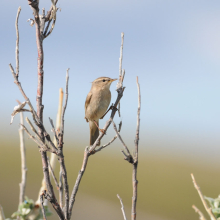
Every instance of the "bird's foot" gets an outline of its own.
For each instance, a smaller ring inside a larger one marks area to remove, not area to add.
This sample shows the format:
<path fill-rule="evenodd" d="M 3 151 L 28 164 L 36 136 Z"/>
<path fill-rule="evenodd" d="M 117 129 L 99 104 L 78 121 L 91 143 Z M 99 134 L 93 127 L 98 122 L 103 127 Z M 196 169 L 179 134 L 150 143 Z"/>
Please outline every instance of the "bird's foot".
<path fill-rule="evenodd" d="M 106 130 L 104 129 L 100 129 L 98 130 L 104 134 L 106 134 Z"/>

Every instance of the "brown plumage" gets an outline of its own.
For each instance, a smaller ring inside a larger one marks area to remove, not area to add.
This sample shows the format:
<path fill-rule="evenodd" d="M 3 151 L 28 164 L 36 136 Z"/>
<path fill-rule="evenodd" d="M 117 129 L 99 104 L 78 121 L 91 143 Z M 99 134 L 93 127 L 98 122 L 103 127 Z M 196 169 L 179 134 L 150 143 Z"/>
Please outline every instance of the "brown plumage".
<path fill-rule="evenodd" d="M 90 146 L 94 144 L 99 135 L 99 130 L 103 131 L 96 126 L 96 123 L 99 127 L 99 120 L 104 114 L 108 108 L 109 105 L 111 100 L 111 93 L 109 89 L 112 82 L 116 80 L 117 79 L 112 79 L 108 77 L 100 77 L 98 78 L 92 82 L 92 86 L 90 91 L 87 96 L 85 103 L 85 118 L 88 123 L 89 121 L 90 133 Z M 100 144 L 99 142 L 98 147 Z"/>

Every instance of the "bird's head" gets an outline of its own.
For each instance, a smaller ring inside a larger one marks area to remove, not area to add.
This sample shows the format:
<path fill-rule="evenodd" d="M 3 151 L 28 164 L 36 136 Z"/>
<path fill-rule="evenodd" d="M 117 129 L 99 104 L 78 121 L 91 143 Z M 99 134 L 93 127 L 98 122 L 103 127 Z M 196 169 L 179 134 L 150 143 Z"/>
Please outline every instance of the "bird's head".
<path fill-rule="evenodd" d="M 109 89 L 112 82 L 118 79 L 112 79 L 108 77 L 100 77 L 98 78 L 92 82 L 92 86 L 93 86 L 103 89 L 107 88 Z"/>

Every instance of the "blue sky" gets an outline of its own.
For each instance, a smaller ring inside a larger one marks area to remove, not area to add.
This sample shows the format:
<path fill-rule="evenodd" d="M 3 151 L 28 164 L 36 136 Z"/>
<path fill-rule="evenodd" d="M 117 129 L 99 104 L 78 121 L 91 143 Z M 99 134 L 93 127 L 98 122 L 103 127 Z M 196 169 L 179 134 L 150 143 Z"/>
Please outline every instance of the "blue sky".
<path fill-rule="evenodd" d="M 121 0 L 103 1 L 105 0 L 65 1 L 60 0 L 57 6 L 61 8 L 61 12 L 57 12 L 57 21 L 53 33 L 44 42 L 45 59 L 44 63 L 45 77 L 43 102 L 45 106 L 45 121 L 49 117 L 56 118 L 59 88 L 65 86 L 65 79 L 66 69 L 70 67 L 69 101 L 66 116 L 66 137 L 70 143 L 74 143 L 83 136 L 82 147 L 86 145 L 89 139 L 88 126 L 84 119 L 84 102 L 93 80 L 101 76 L 118 78 L 119 55 L 122 30 L 125 34 L 123 67 L 126 72 L 124 84 L 126 88 L 122 102 L 122 115 L 123 123 L 122 134 L 126 142 L 132 147 L 135 133 L 137 104 L 137 91 L 135 79 L 139 75 L 142 99 L 140 144 L 142 151 L 157 152 L 179 155 L 183 154 L 190 155 L 195 152 L 199 155 L 207 155 L 211 158 L 219 151 L 220 137 L 219 97 L 220 91 L 219 83 L 220 77 L 220 1 L 202 1 L 194 0 L 188 1 L 170 0 L 164 1 L 160 0 L 142 1 Z M 2 137 L 10 132 L 16 134 L 18 126 L 18 117 L 10 127 L 9 125 L 11 112 L 16 104 L 15 99 L 23 100 L 14 82 L 7 64 L 12 63 L 15 68 L 15 42 L 16 38 L 14 24 L 18 6 L 22 7 L 19 23 L 20 37 L 20 80 L 24 89 L 34 105 L 36 100 L 37 58 L 35 28 L 30 26 L 27 21 L 33 14 L 26 1 L 9 0 L 3 2 L 0 9 L 1 45 L 1 73 L 2 77 L 0 89 L 2 107 L 1 114 L 2 120 L 1 133 Z M 113 103 L 116 97 L 116 83 L 114 82 L 111 87 Z M 41 1 L 40 6 L 49 9 L 50 1 Z M 105 138 L 106 142 L 115 134 L 111 129 Z M 103 120 L 100 125 L 105 125 Z M 120 120 L 116 118 L 116 123 Z"/>

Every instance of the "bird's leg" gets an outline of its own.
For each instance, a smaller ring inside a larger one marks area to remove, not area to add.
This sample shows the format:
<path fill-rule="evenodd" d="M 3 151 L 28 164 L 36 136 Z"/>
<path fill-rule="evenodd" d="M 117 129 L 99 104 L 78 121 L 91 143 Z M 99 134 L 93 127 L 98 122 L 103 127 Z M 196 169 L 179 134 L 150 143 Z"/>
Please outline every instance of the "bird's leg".
<path fill-rule="evenodd" d="M 103 133 L 104 134 L 105 134 L 105 130 L 100 128 L 99 127 L 96 121 L 94 119 L 93 121 L 97 127 L 99 131 Z"/>
<path fill-rule="evenodd" d="M 114 108 L 113 102 L 112 104 L 102 117 L 99 119 L 103 119 L 104 117 L 109 111 L 114 109 L 115 107 L 117 111 L 118 110 L 115 106 Z"/>

